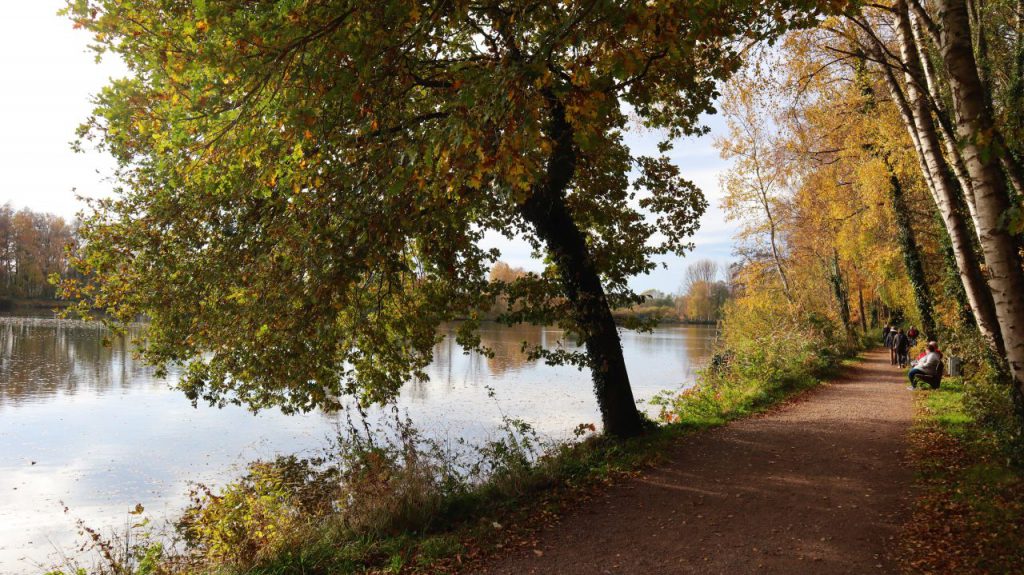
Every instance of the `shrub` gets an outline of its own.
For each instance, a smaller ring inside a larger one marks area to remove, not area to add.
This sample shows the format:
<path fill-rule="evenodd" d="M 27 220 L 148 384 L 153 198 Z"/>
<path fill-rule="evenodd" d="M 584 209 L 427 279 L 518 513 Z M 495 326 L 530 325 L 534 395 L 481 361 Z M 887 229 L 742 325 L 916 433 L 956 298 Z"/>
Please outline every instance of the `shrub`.
<path fill-rule="evenodd" d="M 267 462 L 259 461 L 250 464 L 245 475 L 216 493 L 201 485 L 194 489 L 191 504 L 178 522 L 178 529 L 187 545 L 205 560 L 229 563 L 246 563 L 266 557 L 293 543 L 310 517 L 321 515 L 329 510 L 338 475 L 335 467 L 319 468 L 320 460 L 299 459 L 289 456 Z"/>
<path fill-rule="evenodd" d="M 542 447 L 531 425 L 505 417 L 500 436 L 478 447 L 461 442 L 458 450 L 448 450 L 421 435 L 408 420 L 397 417 L 372 429 L 367 425 L 359 429 L 350 421 L 347 430 L 321 458 L 308 459 L 285 457 L 250 464 L 244 477 L 215 492 L 201 485 L 195 488 L 192 502 L 178 523 L 178 530 L 196 561 L 210 565 L 230 565 L 241 572 L 266 562 L 306 561 L 302 553 L 327 546 L 333 562 L 347 563 L 347 555 L 384 554 L 390 562 L 406 563 L 406 552 L 372 551 L 370 541 L 399 541 L 411 534 L 430 533 L 438 521 L 458 514 L 455 508 L 475 498 L 516 496 L 525 492 L 540 475 Z M 428 558 L 453 548 L 453 542 L 440 536 L 426 539 L 418 553 Z"/>
<path fill-rule="evenodd" d="M 142 505 L 138 504 L 134 510 L 128 513 L 123 531 L 114 531 L 109 534 L 104 534 L 94 528 L 88 526 L 81 520 L 75 521 L 81 531 L 86 537 L 86 541 L 78 551 L 93 551 L 95 560 L 89 568 L 83 567 L 77 560 L 64 556 L 62 567 L 49 570 L 45 575 L 165 575 L 173 572 L 181 562 L 172 557 L 164 543 L 156 540 L 150 528 L 150 521 L 141 517 L 144 511 Z"/>
<path fill-rule="evenodd" d="M 962 326 L 950 330 L 948 340 L 939 344 L 945 355 L 951 355 L 960 359 L 963 371 L 963 408 L 972 422 L 972 434 L 975 438 L 992 443 L 994 448 L 1019 464 L 1024 464 L 1024 426 L 1014 406 L 1012 392 L 1012 379 L 1006 369 L 1004 360 L 993 356 L 977 330 L 970 326 Z"/>
<path fill-rule="evenodd" d="M 858 342 L 849 337 L 826 316 L 815 313 L 799 313 L 783 302 L 761 298 L 742 298 L 728 304 L 721 338 L 716 345 L 717 349 L 708 367 L 701 371 L 694 386 L 681 392 L 659 394 L 650 402 L 661 407 L 660 417 L 663 421 L 699 427 L 719 424 L 757 409 L 776 400 L 781 394 L 811 385 L 828 369 L 859 348 Z"/>
<path fill-rule="evenodd" d="M 379 535 L 421 530 L 428 526 L 441 507 L 445 498 L 465 488 L 464 480 L 455 467 L 435 443 L 422 438 L 409 421 L 396 421 L 397 441 L 374 442 L 369 435 L 352 434 L 340 441 L 337 453 L 338 465 L 342 470 L 337 507 L 338 514 L 347 529 L 353 532 Z"/>

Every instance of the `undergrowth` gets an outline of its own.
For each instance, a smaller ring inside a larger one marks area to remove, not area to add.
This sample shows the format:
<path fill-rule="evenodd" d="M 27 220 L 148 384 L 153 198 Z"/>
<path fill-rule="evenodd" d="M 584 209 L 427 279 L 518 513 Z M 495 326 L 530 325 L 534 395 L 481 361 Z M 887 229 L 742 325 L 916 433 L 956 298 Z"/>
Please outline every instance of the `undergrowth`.
<path fill-rule="evenodd" d="M 776 303 L 759 300 L 743 300 L 730 304 L 718 349 L 709 366 L 701 372 L 696 385 L 679 393 L 662 393 L 654 398 L 653 403 L 661 408 L 660 419 L 668 423 L 690 428 L 717 425 L 748 415 L 776 403 L 792 393 L 814 386 L 821 380 L 833 375 L 843 359 L 852 356 L 865 346 L 857 338 L 841 331 L 827 318 L 813 313 L 803 314 L 790 313 Z"/>
<path fill-rule="evenodd" d="M 553 517 L 571 495 L 578 497 L 656 460 L 664 444 L 678 434 L 676 429 L 658 429 L 643 437 L 622 441 L 593 434 L 593 426 L 580 426 L 575 442 L 546 443 L 524 422 L 506 418 L 502 436 L 483 445 L 454 452 L 420 436 L 407 420 L 395 419 L 386 430 L 378 429 L 369 434 L 350 431 L 325 457 L 310 459 L 287 457 L 250 463 L 246 475 L 215 492 L 199 485 L 193 492 L 193 502 L 179 519 L 176 532 L 158 537 L 146 530 L 133 529 L 112 539 L 91 535 L 88 546 L 100 560 L 87 568 L 71 562 L 48 575 L 274 574 L 437 573 L 461 571 L 482 560 L 497 546 L 516 544 Z"/>
<path fill-rule="evenodd" d="M 999 382 L 981 366 L 967 377 L 948 377 L 943 379 L 941 389 L 922 392 L 918 395 L 916 423 L 911 435 L 911 458 L 918 473 L 910 517 L 901 532 L 898 555 L 906 573 L 946 574 L 1024 573 L 1024 469 L 1019 462 L 1018 439 L 1012 420 L 1007 418 L 1009 398 L 1005 388 L 998 390 Z"/>

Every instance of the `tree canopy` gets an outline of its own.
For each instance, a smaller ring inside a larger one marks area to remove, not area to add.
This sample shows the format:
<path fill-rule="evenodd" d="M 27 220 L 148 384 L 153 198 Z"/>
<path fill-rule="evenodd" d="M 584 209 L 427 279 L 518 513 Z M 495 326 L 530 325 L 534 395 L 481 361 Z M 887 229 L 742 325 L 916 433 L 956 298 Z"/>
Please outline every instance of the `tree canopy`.
<path fill-rule="evenodd" d="M 386 400 L 428 364 L 440 321 L 472 316 L 503 292 L 515 304 L 505 321 L 559 322 L 587 345 L 587 356 L 573 358 L 591 367 L 607 430 L 632 434 L 640 426 L 608 307 L 638 300 L 626 284 L 630 277 L 653 269 L 655 255 L 684 251 L 707 201 L 665 156 L 636 157 L 622 141 L 631 119 L 671 137 L 702 132 L 699 115 L 712 111 L 717 82 L 738 68 L 742 43 L 765 39 L 813 17 L 823 2 L 682 1 L 440 2 L 413 0 L 307 0 L 243 1 L 71 0 L 67 8 L 76 25 L 93 31 L 97 50 L 117 53 L 131 71 L 97 95 L 95 115 L 82 127 L 82 137 L 95 139 L 119 161 L 120 194 L 100 203 L 82 228 L 87 244 L 78 264 L 93 280 L 64 287 L 124 322 L 143 313 L 152 320 L 143 354 L 158 366 L 177 361 L 189 365 L 181 385 L 192 398 L 298 410 L 336 406 L 339 395 L 355 394 L 363 401 Z M 488 270 L 499 254 L 479 247 L 487 231 L 528 239 L 549 264 L 547 270 L 508 282 L 487 282 Z M 460 343 L 475 346 L 472 320 L 461 329 Z"/>

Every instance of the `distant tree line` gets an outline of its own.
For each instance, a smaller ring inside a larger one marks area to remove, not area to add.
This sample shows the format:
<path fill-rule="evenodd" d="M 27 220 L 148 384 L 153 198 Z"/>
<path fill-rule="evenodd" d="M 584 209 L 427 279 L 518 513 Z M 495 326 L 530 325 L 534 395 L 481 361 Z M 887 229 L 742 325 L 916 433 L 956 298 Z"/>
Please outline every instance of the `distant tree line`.
<path fill-rule="evenodd" d="M 733 292 L 730 270 L 722 267 L 712 260 L 702 259 L 688 265 L 677 294 L 667 293 L 652 288 L 641 293 L 642 301 L 632 306 L 616 308 L 613 312 L 617 319 L 632 317 L 657 318 L 694 323 L 714 323 L 722 319 L 725 306 Z M 492 266 L 489 276 L 489 281 L 510 283 L 528 275 L 527 270 L 499 261 Z M 505 295 L 498 295 L 492 308 L 483 314 L 485 318 L 491 319 L 509 311 L 507 299 Z"/>
<path fill-rule="evenodd" d="M 64 276 L 68 270 L 67 249 L 76 243 L 75 225 L 51 214 L 34 212 L 28 209 L 17 211 L 8 203 L 0 207 L 0 301 L 9 301 L 13 299 L 55 299 L 55 287 L 48 279 L 54 274 Z"/>
<path fill-rule="evenodd" d="M 491 268 L 488 279 L 490 283 L 502 282 L 508 284 L 527 276 L 528 272 L 524 269 L 520 267 L 512 267 L 508 263 L 501 261 L 496 261 Z M 495 296 L 494 305 L 484 313 L 485 319 L 495 319 L 499 316 L 509 311 L 509 296 L 504 293 L 500 293 Z"/>
<path fill-rule="evenodd" d="M 629 308 L 621 308 L 614 311 L 619 318 L 631 316 L 652 317 L 689 323 L 716 323 L 723 318 L 724 308 L 732 293 L 732 288 L 723 268 L 713 261 L 702 259 L 688 265 L 678 291 L 674 294 L 652 289 L 643 291 L 644 301 Z"/>

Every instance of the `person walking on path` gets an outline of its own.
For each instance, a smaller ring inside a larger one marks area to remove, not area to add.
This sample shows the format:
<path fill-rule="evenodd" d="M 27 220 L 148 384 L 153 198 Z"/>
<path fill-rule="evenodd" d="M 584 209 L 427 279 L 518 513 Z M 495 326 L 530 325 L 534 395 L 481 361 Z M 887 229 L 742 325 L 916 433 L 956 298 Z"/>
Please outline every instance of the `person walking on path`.
<path fill-rule="evenodd" d="M 906 368 L 909 360 L 908 356 L 910 345 L 910 338 L 904 333 L 902 329 L 899 329 L 896 334 L 893 341 L 893 348 L 895 352 L 898 365 L 901 369 Z"/>
<path fill-rule="evenodd" d="M 910 383 L 909 390 L 916 389 L 916 378 L 919 374 L 931 377 L 935 376 L 942 361 L 941 356 L 938 352 L 937 343 L 933 341 L 927 343 L 927 355 L 916 363 L 916 365 L 908 371 L 908 376 Z"/>
<path fill-rule="evenodd" d="M 916 341 L 919 335 L 919 332 L 916 327 L 912 326 L 907 332 L 907 336 L 910 341 L 910 347 L 916 346 Z"/>
<path fill-rule="evenodd" d="M 890 353 L 890 365 L 897 366 L 897 360 L 896 351 L 894 343 L 895 337 L 897 333 L 896 328 L 892 327 L 888 333 L 887 332 L 886 338 L 884 343 L 885 347 L 889 349 Z"/>

